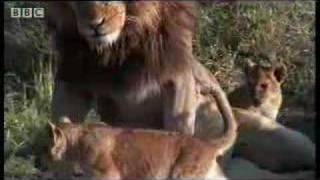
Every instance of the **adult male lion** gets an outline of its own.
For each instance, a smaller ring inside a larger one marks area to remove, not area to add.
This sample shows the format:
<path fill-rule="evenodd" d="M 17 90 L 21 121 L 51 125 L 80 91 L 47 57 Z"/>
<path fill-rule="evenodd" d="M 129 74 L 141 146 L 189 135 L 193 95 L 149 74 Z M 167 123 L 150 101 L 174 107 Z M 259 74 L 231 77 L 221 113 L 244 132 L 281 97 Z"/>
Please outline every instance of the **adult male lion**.
<path fill-rule="evenodd" d="M 210 93 L 214 95 L 224 118 L 233 118 L 230 106 L 218 83 L 214 81 L 207 81 L 205 85 L 195 78 L 197 71 L 204 71 L 194 67 L 197 63 L 192 54 L 192 41 L 197 22 L 194 2 L 166 1 L 134 1 L 130 2 L 106 1 L 89 1 L 85 2 L 49 2 L 48 23 L 53 32 L 55 43 L 59 58 L 52 104 L 53 120 L 57 120 L 66 117 L 73 121 L 83 120 L 89 109 L 90 101 L 97 99 L 98 111 L 102 118 L 111 120 L 110 124 L 144 128 L 161 128 L 178 131 L 188 134 L 193 134 L 196 111 L 201 101 L 201 89 L 209 87 Z M 213 99 L 212 103 L 217 107 Z"/>

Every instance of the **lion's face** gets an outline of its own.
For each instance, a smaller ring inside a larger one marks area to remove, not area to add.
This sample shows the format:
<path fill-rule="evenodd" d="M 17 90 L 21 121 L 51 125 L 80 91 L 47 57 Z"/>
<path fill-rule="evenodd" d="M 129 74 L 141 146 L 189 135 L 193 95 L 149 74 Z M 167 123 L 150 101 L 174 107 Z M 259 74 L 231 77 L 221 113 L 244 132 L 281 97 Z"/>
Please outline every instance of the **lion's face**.
<path fill-rule="evenodd" d="M 69 2 L 71 7 L 74 12 L 76 18 L 78 31 L 88 42 L 90 46 L 99 47 L 106 47 L 117 41 L 121 33 L 125 23 L 126 15 L 126 6 L 124 2 L 118 1 L 86 1 L 80 2 L 75 1 L 73 2 Z"/>
<path fill-rule="evenodd" d="M 270 99 L 281 96 L 281 85 L 285 77 L 286 72 L 284 66 L 272 65 L 274 66 L 269 67 L 265 67 L 258 65 L 254 64 L 249 67 L 246 71 L 247 79 L 251 94 L 252 95 L 254 100 L 257 105 L 262 104 Z"/>

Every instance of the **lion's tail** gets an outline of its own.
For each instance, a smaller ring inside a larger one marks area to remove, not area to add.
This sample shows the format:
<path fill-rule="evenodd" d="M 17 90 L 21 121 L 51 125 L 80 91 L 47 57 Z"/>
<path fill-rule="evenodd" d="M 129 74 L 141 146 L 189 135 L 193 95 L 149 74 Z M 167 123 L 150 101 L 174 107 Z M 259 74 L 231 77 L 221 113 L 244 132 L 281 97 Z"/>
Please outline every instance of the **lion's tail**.
<path fill-rule="evenodd" d="M 224 92 L 215 77 L 204 67 L 200 63 L 196 61 L 194 65 L 194 69 L 195 77 L 201 87 L 201 93 L 203 94 L 212 95 L 216 102 L 225 124 L 223 134 L 219 137 L 211 140 L 211 143 L 215 145 L 219 151 L 219 155 L 224 154 L 228 149 L 232 147 L 237 137 L 237 123 L 234 116 L 231 106 Z"/>
<path fill-rule="evenodd" d="M 222 117 L 224 121 L 224 130 L 223 134 L 219 137 L 211 140 L 211 143 L 215 145 L 219 151 L 218 155 L 223 155 L 226 151 L 232 147 L 237 137 L 237 125 L 233 112 L 225 94 L 221 88 L 218 83 L 215 88 L 209 91 L 212 96 L 213 96 L 217 103 L 218 108 L 221 113 Z"/>

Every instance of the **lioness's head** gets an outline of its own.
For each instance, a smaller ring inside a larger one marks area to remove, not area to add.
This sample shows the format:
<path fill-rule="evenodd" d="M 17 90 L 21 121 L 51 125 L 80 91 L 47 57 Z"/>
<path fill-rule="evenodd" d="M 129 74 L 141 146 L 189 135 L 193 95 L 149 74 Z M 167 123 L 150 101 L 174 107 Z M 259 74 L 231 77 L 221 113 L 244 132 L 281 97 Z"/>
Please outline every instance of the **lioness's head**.
<path fill-rule="evenodd" d="M 80 2 L 74 1 L 72 2 L 68 2 L 76 18 L 77 28 L 79 32 L 89 43 L 89 44 L 101 46 L 107 46 L 113 43 L 117 40 L 120 35 L 125 23 L 126 15 L 126 7 L 125 2 L 119 1 L 86 1 Z"/>
<path fill-rule="evenodd" d="M 245 69 L 246 78 L 250 93 L 253 98 L 255 104 L 258 105 L 263 103 L 269 100 L 270 99 L 277 97 L 282 97 L 281 86 L 286 76 L 286 69 L 284 65 L 277 64 L 273 64 L 270 66 L 264 66 L 256 64 L 250 61 L 247 65 Z"/>

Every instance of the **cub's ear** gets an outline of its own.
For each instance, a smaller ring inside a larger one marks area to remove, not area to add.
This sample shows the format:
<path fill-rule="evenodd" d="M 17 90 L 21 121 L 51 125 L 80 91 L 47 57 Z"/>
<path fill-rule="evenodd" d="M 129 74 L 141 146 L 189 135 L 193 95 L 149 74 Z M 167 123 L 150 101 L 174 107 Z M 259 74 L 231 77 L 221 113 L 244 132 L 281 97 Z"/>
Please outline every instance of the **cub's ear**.
<path fill-rule="evenodd" d="M 56 128 L 56 125 L 50 121 L 48 121 L 48 124 L 52 130 Z"/>
<path fill-rule="evenodd" d="M 252 71 L 257 65 L 256 63 L 255 63 L 250 59 L 249 58 L 245 65 L 244 70 L 244 71 L 246 75 L 246 76 L 250 75 Z"/>
<path fill-rule="evenodd" d="M 50 127 L 50 135 L 51 139 L 53 136 L 54 144 L 57 144 L 64 136 L 62 129 L 61 129 L 53 123 L 49 121 L 48 123 Z"/>
<path fill-rule="evenodd" d="M 67 140 L 63 130 L 58 126 L 54 124 L 51 122 L 47 123 L 49 124 L 51 131 L 51 137 L 52 145 L 49 147 L 50 151 L 50 156 L 54 161 L 58 160 L 62 160 L 67 149 Z"/>
<path fill-rule="evenodd" d="M 287 69 L 284 64 L 278 64 L 274 66 L 273 69 L 274 75 L 278 82 L 283 83 L 284 80 L 287 76 Z"/>
<path fill-rule="evenodd" d="M 65 123 L 72 123 L 70 119 L 67 117 L 62 117 L 60 120 L 60 122 Z"/>

